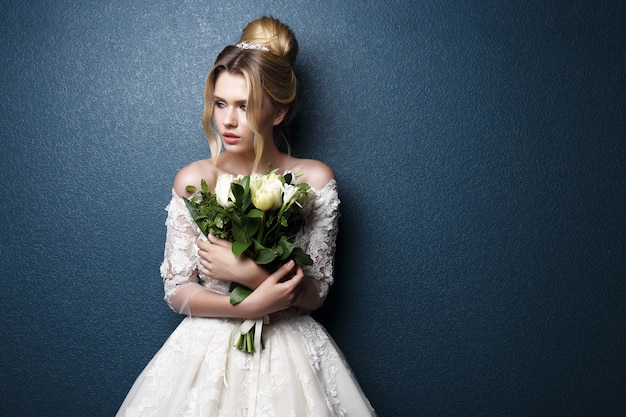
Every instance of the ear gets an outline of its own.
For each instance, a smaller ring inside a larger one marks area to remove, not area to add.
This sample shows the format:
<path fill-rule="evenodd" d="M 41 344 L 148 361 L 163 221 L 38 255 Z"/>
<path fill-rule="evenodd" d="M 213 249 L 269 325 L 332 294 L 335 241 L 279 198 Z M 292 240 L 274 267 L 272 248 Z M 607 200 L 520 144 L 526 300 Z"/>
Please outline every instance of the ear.
<path fill-rule="evenodd" d="M 289 108 L 289 107 L 285 106 L 281 106 L 281 107 L 276 108 L 274 117 L 273 122 L 273 126 L 276 126 L 280 124 L 285 118 L 288 112 Z"/>

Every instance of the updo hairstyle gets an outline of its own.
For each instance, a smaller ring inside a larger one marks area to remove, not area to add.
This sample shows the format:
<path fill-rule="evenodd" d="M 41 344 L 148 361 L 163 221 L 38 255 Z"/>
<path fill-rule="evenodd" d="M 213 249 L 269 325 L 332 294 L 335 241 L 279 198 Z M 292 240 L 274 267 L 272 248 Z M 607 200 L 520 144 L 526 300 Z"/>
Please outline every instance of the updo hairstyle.
<path fill-rule="evenodd" d="M 262 47 L 268 51 L 256 48 L 245 48 L 233 45 L 226 47 L 218 56 L 206 80 L 202 122 L 215 164 L 222 149 L 223 144 L 213 120 L 214 97 L 213 99 L 215 80 L 224 71 L 243 75 L 247 81 L 249 94 L 247 101 L 246 113 L 249 126 L 254 133 L 255 159 L 253 171 L 255 171 L 262 155 L 264 138 L 258 133 L 258 123 L 260 116 L 263 94 L 266 94 L 275 107 L 289 107 L 287 115 L 279 125 L 274 127 L 274 141 L 279 145 L 284 145 L 289 152 L 289 144 L 286 137 L 286 129 L 293 116 L 296 98 L 297 80 L 292 67 L 298 54 L 298 44 L 294 34 L 289 27 L 273 17 L 263 17 L 248 24 L 245 28 L 237 45 L 244 44 Z"/>

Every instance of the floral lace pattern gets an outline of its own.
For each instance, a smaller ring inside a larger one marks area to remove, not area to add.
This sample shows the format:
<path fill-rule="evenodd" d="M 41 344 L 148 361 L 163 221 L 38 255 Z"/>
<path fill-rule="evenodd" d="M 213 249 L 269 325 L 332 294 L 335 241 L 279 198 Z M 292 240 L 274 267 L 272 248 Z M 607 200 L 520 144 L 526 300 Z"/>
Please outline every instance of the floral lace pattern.
<path fill-rule="evenodd" d="M 232 333 L 242 322 L 236 319 L 186 317 L 175 330 L 137 379 L 117 415 L 129 417 L 159 416 L 163 417 L 182 416 L 240 417 L 247 416 L 250 396 L 256 395 L 254 417 L 358 417 L 375 415 L 342 355 L 323 327 L 312 318 L 294 308 L 274 314 L 263 332 L 265 347 L 260 356 L 259 370 L 254 369 L 253 356 L 232 348 Z M 222 294 L 228 294 L 229 284 L 204 277 L 197 273 L 198 258 L 196 242 L 201 233 L 194 224 L 182 199 L 174 193 L 168 209 L 166 246 L 161 272 L 164 281 L 165 299 L 175 311 L 185 313 L 185 301 L 197 291 L 207 289 Z M 314 264 L 304 272 L 319 283 L 319 296 L 324 300 L 333 281 L 334 256 L 339 202 L 335 180 L 316 193 L 311 212 L 296 242 L 314 259 Z"/>
<path fill-rule="evenodd" d="M 312 211 L 301 231 L 296 238 L 296 245 L 301 247 L 313 258 L 313 265 L 302 268 L 306 275 L 315 278 L 320 284 L 319 297 L 324 300 L 334 280 L 334 265 L 336 240 L 338 232 L 339 204 L 336 181 L 332 180 L 321 190 L 316 192 L 316 197 L 312 203 Z"/>

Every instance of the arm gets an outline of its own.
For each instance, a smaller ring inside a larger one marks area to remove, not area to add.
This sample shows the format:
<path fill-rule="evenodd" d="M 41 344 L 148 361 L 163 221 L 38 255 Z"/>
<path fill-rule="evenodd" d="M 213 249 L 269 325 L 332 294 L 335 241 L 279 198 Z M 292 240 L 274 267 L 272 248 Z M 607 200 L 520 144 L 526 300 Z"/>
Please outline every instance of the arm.
<path fill-rule="evenodd" d="M 298 236 L 296 244 L 304 249 L 313 259 L 313 265 L 304 267 L 305 276 L 302 281 L 301 290 L 294 306 L 309 311 L 314 311 L 321 307 L 334 279 L 334 258 L 339 214 L 338 209 L 339 201 L 336 188 L 336 182 L 333 178 L 322 187 L 312 203 L 311 212 L 303 229 Z M 254 290 L 262 284 L 269 274 L 261 267 L 248 258 L 243 257 L 235 258 L 231 250 L 231 243 L 214 237 L 209 237 L 210 242 L 198 241 L 200 261 L 200 271 L 204 275 L 217 279 L 236 282 Z"/>
<path fill-rule="evenodd" d="M 336 180 L 332 179 L 324 187 L 317 191 L 311 212 L 303 229 L 296 239 L 296 244 L 304 249 L 313 258 L 313 265 L 303 267 L 305 278 L 303 282 L 303 288 L 299 298 L 294 305 L 308 311 L 313 311 L 321 307 L 334 281 L 334 272 L 336 241 L 338 232 L 339 202 Z"/>
<path fill-rule="evenodd" d="M 292 273 L 293 265 L 286 265 L 274 274 L 270 275 L 258 288 L 260 292 L 254 297 L 250 297 L 236 306 L 231 305 L 226 291 L 221 294 L 204 287 L 198 281 L 197 242 L 199 233 L 182 199 L 175 194 L 168 206 L 167 233 L 164 260 L 161 266 L 161 274 L 164 282 L 165 300 L 173 310 L 181 314 L 209 317 L 236 317 L 243 318 L 256 317 L 285 309 L 292 305 L 299 294 L 303 275 L 299 269 L 293 278 L 285 282 L 279 282 L 285 277 Z"/>
<path fill-rule="evenodd" d="M 189 307 L 194 316 L 229 317 L 249 318 L 260 317 L 284 310 L 294 305 L 300 294 L 304 277 L 302 269 L 295 266 L 294 262 L 290 261 L 285 264 L 274 273 L 268 276 L 266 280 L 256 288 L 254 292 L 237 305 L 230 305 L 229 296 L 219 296 L 218 300 L 215 294 L 209 291 L 198 293 L 189 302 Z M 290 279 L 282 282 L 289 275 Z"/>
<path fill-rule="evenodd" d="M 198 240 L 200 271 L 203 275 L 224 281 L 235 282 L 251 289 L 255 289 L 265 281 L 269 274 L 265 269 L 243 254 L 236 258 L 232 252 L 232 243 L 214 236 L 209 236 L 208 241 Z"/>
<path fill-rule="evenodd" d="M 236 282 L 258 292 L 258 287 L 262 285 L 270 275 L 266 270 L 250 259 L 243 256 L 235 258 L 232 251 L 230 242 L 212 236 L 208 238 L 210 243 L 203 240 L 198 241 L 200 264 L 200 271 L 203 275 L 226 281 Z M 303 277 L 300 294 L 294 305 L 305 310 L 313 311 L 321 307 L 322 302 L 319 296 L 320 288 L 316 279 L 309 277 Z"/>

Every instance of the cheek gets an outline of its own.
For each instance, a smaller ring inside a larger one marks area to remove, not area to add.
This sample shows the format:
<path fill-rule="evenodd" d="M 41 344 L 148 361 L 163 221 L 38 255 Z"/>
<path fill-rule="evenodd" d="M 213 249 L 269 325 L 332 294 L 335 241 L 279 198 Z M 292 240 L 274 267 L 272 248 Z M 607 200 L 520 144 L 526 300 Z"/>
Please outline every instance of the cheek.
<path fill-rule="evenodd" d="M 245 113 L 244 113 L 240 115 L 239 120 L 239 127 L 251 131 L 251 129 L 248 122 L 247 117 Z"/>
<path fill-rule="evenodd" d="M 222 115 L 220 109 L 216 108 L 214 108 L 213 113 L 213 119 L 216 125 L 217 124 L 222 120 Z"/>
<path fill-rule="evenodd" d="M 241 125 L 246 126 L 248 125 L 247 115 L 246 112 L 239 112 L 238 115 L 238 120 Z"/>

